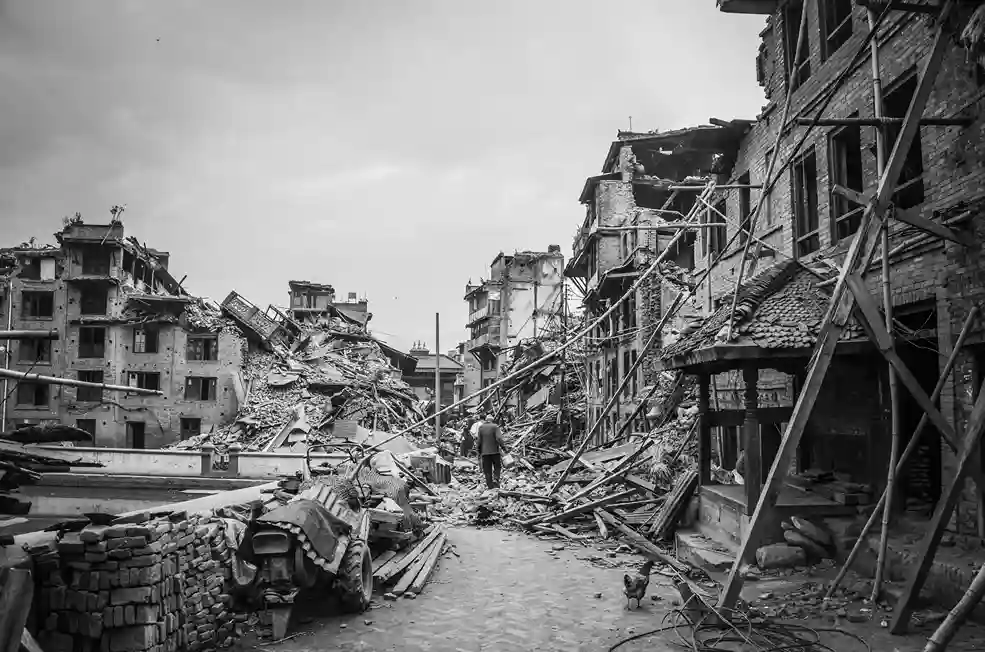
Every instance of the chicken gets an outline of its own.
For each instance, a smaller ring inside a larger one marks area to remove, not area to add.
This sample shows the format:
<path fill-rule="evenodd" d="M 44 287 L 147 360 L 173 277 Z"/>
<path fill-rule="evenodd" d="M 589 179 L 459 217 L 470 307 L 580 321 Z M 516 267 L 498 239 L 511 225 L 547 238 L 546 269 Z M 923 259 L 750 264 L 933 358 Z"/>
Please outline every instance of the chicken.
<path fill-rule="evenodd" d="M 636 600 L 638 608 L 644 597 L 649 583 L 649 577 L 654 564 L 653 560 L 647 560 L 636 574 L 630 574 L 628 573 L 624 575 L 624 592 L 627 598 L 627 608 L 630 608 L 632 600 Z"/>

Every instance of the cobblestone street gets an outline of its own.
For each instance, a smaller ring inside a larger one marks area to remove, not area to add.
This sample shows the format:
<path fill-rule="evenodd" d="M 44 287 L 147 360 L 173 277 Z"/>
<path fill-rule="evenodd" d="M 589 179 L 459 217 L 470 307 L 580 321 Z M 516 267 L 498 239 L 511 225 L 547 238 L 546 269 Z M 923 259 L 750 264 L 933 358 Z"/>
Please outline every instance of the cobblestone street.
<path fill-rule="evenodd" d="M 294 631 L 312 632 L 264 649 L 288 652 L 335 650 L 375 652 L 428 650 L 432 652 L 485 651 L 602 651 L 626 636 L 655 628 L 677 594 L 669 581 L 654 573 L 648 594 L 660 597 L 655 602 L 648 597 L 639 610 L 629 611 L 621 591 L 623 570 L 604 569 L 577 558 L 602 554 L 594 549 L 570 544 L 555 553 L 551 544 L 532 537 L 494 530 L 461 529 L 450 530 L 449 537 L 459 556 L 446 554 L 435 576 L 417 600 L 401 599 L 395 603 L 379 601 L 380 607 L 358 616 L 317 617 L 313 622 L 295 626 Z M 657 638 L 644 646 L 645 639 L 626 646 L 625 650 L 663 650 L 672 648 Z M 636 555 L 618 555 L 622 559 L 640 560 Z"/>

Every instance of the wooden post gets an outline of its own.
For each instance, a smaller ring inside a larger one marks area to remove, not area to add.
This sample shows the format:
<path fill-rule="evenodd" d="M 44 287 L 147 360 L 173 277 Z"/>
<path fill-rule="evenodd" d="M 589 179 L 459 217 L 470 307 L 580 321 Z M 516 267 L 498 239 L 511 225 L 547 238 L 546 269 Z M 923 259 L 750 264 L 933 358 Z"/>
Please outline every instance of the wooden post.
<path fill-rule="evenodd" d="M 951 34 L 949 17 L 954 0 L 948 0 L 941 13 L 933 46 L 923 65 L 920 78 L 903 122 L 902 128 L 880 180 L 876 195 L 864 212 L 859 230 L 853 239 L 833 293 L 831 305 L 822 326 L 817 348 L 786 431 L 744 538 L 723 589 L 720 606 L 727 609 L 734 608 L 742 587 L 743 580 L 741 569 L 744 560 L 751 558 L 765 531 L 790 464 L 808 422 L 839 339 L 855 304 L 852 294 L 846 291 L 847 277 L 859 269 L 866 269 L 876 250 L 870 241 L 881 226 L 882 218 L 889 204 L 903 165 L 942 62 Z"/>
<path fill-rule="evenodd" d="M 905 588 L 895 607 L 890 627 L 891 634 L 901 634 L 906 630 L 912 610 L 912 606 L 922 588 L 934 559 L 936 551 L 955 506 L 964 486 L 965 477 L 973 462 L 973 458 L 979 454 L 979 442 L 985 422 L 985 391 L 980 391 L 969 419 L 955 470 L 944 493 L 939 500 L 927 533 L 922 542 L 916 564 L 912 566 Z"/>
<path fill-rule="evenodd" d="M 440 369 L 440 361 L 441 357 L 440 348 L 440 322 L 439 313 L 435 312 L 435 399 L 434 397 L 435 420 L 434 426 L 435 430 L 436 444 L 440 444 L 441 438 L 440 416 L 441 408 L 441 392 Z"/>
<path fill-rule="evenodd" d="M 745 457 L 745 468 L 743 474 L 745 484 L 746 504 L 746 515 L 752 515 L 759 500 L 763 482 L 758 409 L 758 367 L 746 365 L 743 369 L 744 390 L 743 394 L 744 418 L 742 429 Z"/>
<path fill-rule="evenodd" d="M 699 486 L 710 484 L 711 480 L 711 441 L 710 388 L 710 373 L 701 373 L 698 378 L 698 411 L 699 427 L 698 438 L 698 458 Z"/>

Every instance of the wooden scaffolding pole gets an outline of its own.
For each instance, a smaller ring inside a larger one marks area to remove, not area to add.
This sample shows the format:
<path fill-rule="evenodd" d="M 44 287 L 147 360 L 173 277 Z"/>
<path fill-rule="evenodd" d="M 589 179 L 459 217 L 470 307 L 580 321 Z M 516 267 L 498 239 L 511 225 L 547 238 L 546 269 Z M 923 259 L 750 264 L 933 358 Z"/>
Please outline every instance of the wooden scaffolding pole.
<path fill-rule="evenodd" d="M 934 44 L 923 65 L 920 77 L 895 144 L 879 182 L 877 192 L 864 211 L 859 229 L 854 238 L 839 276 L 804 384 L 797 401 L 738 554 L 728 576 L 719 604 L 726 609 L 734 608 L 742 587 L 743 579 L 740 569 L 745 561 L 751 558 L 763 535 L 793 458 L 808 422 L 839 339 L 855 306 L 855 295 L 847 290 L 849 276 L 867 268 L 879 242 L 874 237 L 882 226 L 883 217 L 889 204 L 907 154 L 919 127 L 919 122 L 939 71 L 951 33 L 949 18 L 953 2 L 949 0 L 941 12 Z"/>

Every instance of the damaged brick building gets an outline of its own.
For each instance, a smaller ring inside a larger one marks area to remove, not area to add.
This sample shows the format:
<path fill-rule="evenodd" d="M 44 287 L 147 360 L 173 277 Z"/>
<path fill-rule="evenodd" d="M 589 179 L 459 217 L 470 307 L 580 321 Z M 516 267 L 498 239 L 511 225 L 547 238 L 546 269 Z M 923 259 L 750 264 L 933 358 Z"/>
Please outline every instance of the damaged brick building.
<path fill-rule="evenodd" d="M 58 329 L 59 341 L 34 340 L 12 344 L 7 365 L 14 370 L 99 383 L 127 385 L 163 391 L 163 396 L 110 395 L 97 389 L 77 388 L 20 381 L 5 383 L 4 427 L 51 422 L 75 425 L 91 434 L 97 447 L 159 448 L 210 429 L 235 415 L 237 408 L 237 378 L 242 366 L 246 340 L 222 318 L 218 310 L 189 295 L 168 271 L 169 253 L 147 248 L 136 239 L 125 235 L 122 222 L 115 220 L 109 224 L 86 224 L 77 216 L 56 234 L 59 247 L 28 244 L 0 251 L 5 276 L 0 317 L 8 327 L 31 330 Z"/>
<path fill-rule="evenodd" d="M 718 0 L 721 12 L 752 13 L 767 17 L 755 66 L 768 103 L 754 121 L 714 121 L 716 128 L 734 133 L 719 149 L 713 165 L 688 166 L 658 175 L 684 185 L 691 174 L 717 182 L 716 202 L 706 208 L 689 253 L 671 252 L 670 258 L 704 281 L 644 368 L 703 375 L 710 386 L 701 408 L 714 412 L 711 447 L 715 465 L 730 472 L 750 440 L 756 448 L 751 486 L 715 506 L 736 510 L 736 522 L 719 527 L 741 537 L 798 394 L 839 268 L 860 224 L 863 207 L 856 202 L 878 188 L 876 125 L 882 123 L 890 143 L 895 139 L 934 40 L 935 20 L 925 12 L 888 11 L 877 27 L 885 122 L 875 121 L 867 9 L 852 2 Z M 980 306 L 985 295 L 985 265 L 981 253 L 981 209 L 985 187 L 981 110 L 985 76 L 979 54 L 949 40 L 916 137 L 908 152 L 895 193 L 889 238 L 890 292 L 898 352 L 929 395 L 972 307 Z M 890 437 L 886 362 L 859 329 L 852 325 L 828 375 L 798 451 L 794 470 L 823 469 L 867 487 L 877 497 L 885 486 Z M 641 202 L 636 188 L 650 171 L 639 141 L 667 139 L 660 152 L 670 160 L 693 152 L 691 143 L 675 142 L 677 135 L 711 126 L 644 135 L 619 135 L 633 147 L 633 175 L 616 176 L 611 154 L 601 177 L 590 178 L 582 197 L 589 212 L 576 240 L 567 275 L 583 279 L 589 316 L 602 313 L 606 273 L 617 278 L 628 250 L 645 241 L 654 253 L 662 251 L 658 215 L 633 223 L 614 208 L 613 196 L 642 216 L 660 204 Z M 894 511 L 919 520 L 929 517 L 954 471 L 956 456 L 934 427 L 927 427 L 897 487 Z M 985 373 L 985 324 L 978 318 L 940 395 L 939 408 L 957 432 L 961 433 Z M 612 335 L 632 333 L 632 317 L 622 317 L 594 339 L 612 348 L 591 362 L 590 379 L 602 393 L 592 404 L 601 406 L 612 383 L 607 368 L 626 369 L 639 339 L 611 342 Z M 952 524 L 957 532 L 985 537 L 981 490 L 969 479 Z M 642 286 L 636 298 L 638 329 L 652 328 L 666 299 L 654 283 L 650 290 Z M 923 413 L 905 388 L 901 388 L 900 432 L 908 438 Z M 921 218 L 973 237 L 970 247 L 931 235 L 913 225 Z M 880 297 L 882 281 L 877 261 L 864 278 L 871 294 Z M 790 70 L 801 21 L 807 15 L 799 66 Z M 605 225 L 648 226 L 606 238 Z M 744 267 L 736 315 L 730 313 L 740 267 Z M 765 175 L 777 142 L 777 161 L 771 184 Z M 753 234 L 749 232 L 750 217 L 763 199 Z M 750 422 L 758 433 L 752 440 L 742 434 Z M 789 94 L 788 120 L 777 140 Z M 628 284 L 607 294 L 617 300 Z M 959 9 L 964 24 L 973 6 Z M 703 470 L 702 485 L 717 482 Z M 748 240 L 750 256 L 739 265 Z M 740 365 L 743 355 L 757 362 Z"/>
<path fill-rule="evenodd" d="M 563 256 L 558 245 L 550 245 L 547 252 L 520 251 L 510 255 L 500 252 L 490 265 L 490 278 L 477 284 L 466 284 L 464 299 L 468 305 L 469 313 L 467 325 L 471 335 L 464 348 L 480 363 L 480 381 L 482 388 L 498 380 L 500 368 L 514 357 L 517 346 L 529 338 L 556 337 L 559 331 L 564 295 L 563 270 Z"/>

